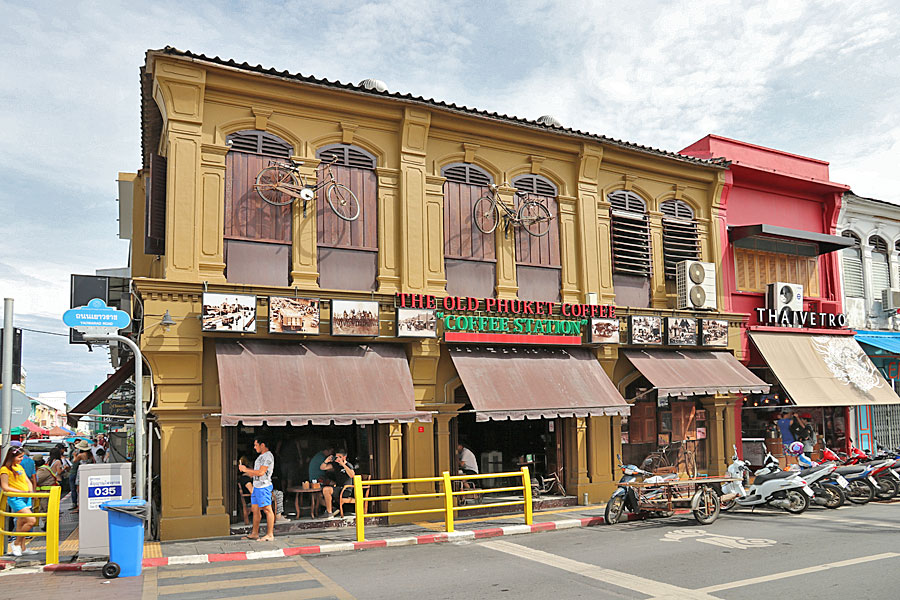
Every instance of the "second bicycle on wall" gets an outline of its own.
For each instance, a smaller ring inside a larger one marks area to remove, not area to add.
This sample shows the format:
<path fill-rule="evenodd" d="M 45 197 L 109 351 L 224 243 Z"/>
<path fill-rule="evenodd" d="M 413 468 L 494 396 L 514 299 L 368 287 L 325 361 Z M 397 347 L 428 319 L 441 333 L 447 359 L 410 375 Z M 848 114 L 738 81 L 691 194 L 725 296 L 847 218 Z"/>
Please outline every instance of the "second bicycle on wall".
<path fill-rule="evenodd" d="M 317 191 L 324 190 L 324 196 L 331 210 L 340 218 L 347 221 L 355 221 L 360 215 L 360 204 L 358 198 L 348 187 L 336 181 L 332 167 L 337 158 L 323 163 L 322 179 L 314 184 L 308 184 L 300 170 L 303 162 L 290 159 L 289 163 L 270 161 L 269 165 L 258 173 L 254 186 L 258 194 L 265 202 L 277 206 L 284 206 L 296 200 L 302 202 L 304 217 L 307 212 L 307 204 L 315 199 Z"/>
<path fill-rule="evenodd" d="M 514 207 L 510 208 L 501 200 L 499 190 L 501 186 L 490 184 L 491 194 L 484 196 L 477 201 L 473 208 L 473 221 L 477 229 L 485 234 L 491 234 L 496 228 L 502 218 L 504 225 L 504 232 L 508 233 L 510 226 L 521 226 L 529 234 L 536 237 L 545 236 L 549 231 L 552 218 L 549 210 L 542 202 L 528 198 L 528 194 L 517 192 L 514 197 Z M 509 182 L 505 182 L 503 186 L 509 186 Z"/>

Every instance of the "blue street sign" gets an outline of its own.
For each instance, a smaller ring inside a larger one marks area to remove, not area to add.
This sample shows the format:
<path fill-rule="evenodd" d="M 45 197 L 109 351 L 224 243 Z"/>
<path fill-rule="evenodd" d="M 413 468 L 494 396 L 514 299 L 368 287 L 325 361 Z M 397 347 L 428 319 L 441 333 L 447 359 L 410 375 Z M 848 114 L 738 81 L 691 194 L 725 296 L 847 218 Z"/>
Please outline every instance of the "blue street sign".
<path fill-rule="evenodd" d="M 87 306 L 74 308 L 66 311 L 63 316 L 63 321 L 68 326 L 80 330 L 87 328 L 106 328 L 114 330 L 122 329 L 128 326 L 131 320 L 129 314 L 112 307 L 108 307 L 102 299 L 94 298 L 88 302 Z"/>

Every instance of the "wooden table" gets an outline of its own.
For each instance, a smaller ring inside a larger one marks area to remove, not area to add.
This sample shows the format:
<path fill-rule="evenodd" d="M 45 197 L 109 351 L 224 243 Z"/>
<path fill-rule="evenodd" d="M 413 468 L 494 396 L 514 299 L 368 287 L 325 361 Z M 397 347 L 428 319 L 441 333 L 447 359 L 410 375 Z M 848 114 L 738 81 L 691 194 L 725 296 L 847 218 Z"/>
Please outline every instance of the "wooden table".
<path fill-rule="evenodd" d="M 300 517 L 300 497 L 304 494 L 309 494 L 310 502 L 310 514 L 311 518 L 315 518 L 315 509 L 319 502 L 319 498 L 325 499 L 321 496 L 322 490 L 321 488 L 304 488 L 300 486 L 293 486 L 286 489 L 288 493 L 293 493 L 294 495 L 295 513 L 298 520 Z"/>

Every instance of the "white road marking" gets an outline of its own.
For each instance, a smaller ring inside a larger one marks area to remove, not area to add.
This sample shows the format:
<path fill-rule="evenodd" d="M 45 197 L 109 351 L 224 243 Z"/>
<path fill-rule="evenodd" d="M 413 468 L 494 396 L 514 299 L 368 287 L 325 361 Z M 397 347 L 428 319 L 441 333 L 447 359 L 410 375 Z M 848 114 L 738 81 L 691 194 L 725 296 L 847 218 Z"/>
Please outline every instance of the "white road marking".
<path fill-rule="evenodd" d="M 788 578 L 827 570 L 840 567 L 851 566 L 868 562 L 892 558 L 900 557 L 900 553 L 885 553 L 845 560 L 779 573 L 742 580 L 701 588 L 697 592 L 712 593 L 735 588 Z"/>
<path fill-rule="evenodd" d="M 705 592 L 687 589 L 586 563 L 573 560 L 549 553 L 504 541 L 497 541 L 482 542 L 482 546 L 535 562 L 546 565 L 619 587 L 651 596 L 674 600 L 718 600 Z"/>
<path fill-rule="evenodd" d="M 791 518 L 802 518 L 827 521 L 855 525 L 860 525 L 884 528 L 900 529 L 900 524 L 896 523 L 872 520 L 865 520 L 829 517 L 829 516 L 805 513 L 800 515 L 796 515 Z"/>
<path fill-rule="evenodd" d="M 705 530 L 701 529 L 677 529 L 667 533 L 659 541 L 666 542 L 680 542 L 684 539 L 694 539 L 698 542 L 705 543 L 726 548 L 733 549 L 762 548 L 777 544 L 775 540 L 759 538 L 748 538 L 737 536 L 728 536 L 719 534 L 709 533 Z"/>

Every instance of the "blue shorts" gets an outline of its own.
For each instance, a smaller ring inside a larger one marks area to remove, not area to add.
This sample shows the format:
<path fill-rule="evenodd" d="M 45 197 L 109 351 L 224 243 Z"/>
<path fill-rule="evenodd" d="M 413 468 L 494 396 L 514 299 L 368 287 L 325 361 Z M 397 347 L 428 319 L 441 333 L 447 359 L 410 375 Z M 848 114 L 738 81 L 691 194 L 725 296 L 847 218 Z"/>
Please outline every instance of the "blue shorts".
<path fill-rule="evenodd" d="M 270 506 L 272 503 L 272 498 L 273 486 L 270 485 L 262 488 L 258 488 L 254 487 L 251 496 L 251 505 L 256 505 L 260 507 Z"/>
<path fill-rule="evenodd" d="M 18 512 L 26 508 L 31 508 L 31 498 L 15 497 L 8 497 L 8 502 L 9 512 Z"/>

